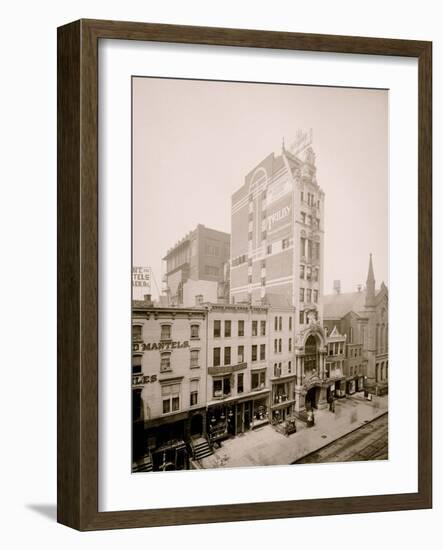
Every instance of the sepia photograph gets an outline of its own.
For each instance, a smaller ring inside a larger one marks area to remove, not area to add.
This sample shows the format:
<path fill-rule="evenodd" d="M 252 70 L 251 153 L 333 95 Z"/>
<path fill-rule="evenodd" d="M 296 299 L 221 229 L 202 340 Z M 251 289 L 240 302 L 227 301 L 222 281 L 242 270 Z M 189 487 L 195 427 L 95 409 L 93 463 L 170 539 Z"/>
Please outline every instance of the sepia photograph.
<path fill-rule="evenodd" d="M 133 76 L 132 81 L 132 473 L 364 461 L 388 459 L 389 315 L 389 90 L 250 82 L 217 81 Z"/>

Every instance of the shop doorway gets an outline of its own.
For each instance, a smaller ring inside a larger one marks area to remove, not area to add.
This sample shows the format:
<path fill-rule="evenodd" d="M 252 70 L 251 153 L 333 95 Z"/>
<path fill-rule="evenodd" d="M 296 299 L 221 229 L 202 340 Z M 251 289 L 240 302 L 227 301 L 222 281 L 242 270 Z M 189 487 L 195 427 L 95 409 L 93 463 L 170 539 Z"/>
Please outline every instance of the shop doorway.
<path fill-rule="evenodd" d="M 197 414 L 192 417 L 190 426 L 191 436 L 193 439 L 197 438 L 202 437 L 203 431 L 203 419 L 201 414 Z"/>
<path fill-rule="evenodd" d="M 316 386 L 310 388 L 307 393 L 305 399 L 305 405 L 307 410 L 312 409 L 312 408 L 317 409 L 318 405 L 319 396 L 320 392 L 320 388 Z"/>

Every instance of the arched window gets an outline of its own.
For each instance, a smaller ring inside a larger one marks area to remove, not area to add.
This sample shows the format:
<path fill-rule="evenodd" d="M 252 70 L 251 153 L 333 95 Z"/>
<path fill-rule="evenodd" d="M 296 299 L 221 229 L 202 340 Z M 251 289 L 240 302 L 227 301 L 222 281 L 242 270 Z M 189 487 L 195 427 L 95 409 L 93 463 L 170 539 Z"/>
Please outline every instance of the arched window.
<path fill-rule="evenodd" d="M 317 341 L 314 335 L 311 334 L 307 339 L 305 345 L 304 368 L 305 375 L 311 376 L 317 369 Z"/>

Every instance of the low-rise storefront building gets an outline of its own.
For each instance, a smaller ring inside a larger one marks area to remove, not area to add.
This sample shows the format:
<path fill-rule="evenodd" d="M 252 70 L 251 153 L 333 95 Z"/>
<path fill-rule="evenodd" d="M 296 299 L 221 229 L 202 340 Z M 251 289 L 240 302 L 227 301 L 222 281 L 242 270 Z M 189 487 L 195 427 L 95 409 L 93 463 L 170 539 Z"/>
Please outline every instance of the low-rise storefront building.
<path fill-rule="evenodd" d="M 156 470 L 165 470 L 188 469 L 193 441 L 206 437 L 206 310 L 197 308 L 174 308 L 154 307 L 149 300 L 133 302 L 132 339 L 132 392 L 133 414 L 133 469 Z"/>
<path fill-rule="evenodd" d="M 207 420 L 209 440 L 212 444 L 231 436 L 245 432 L 269 421 L 270 376 L 267 359 L 268 347 L 267 306 L 252 306 L 248 304 L 206 304 L 208 319 Z"/>

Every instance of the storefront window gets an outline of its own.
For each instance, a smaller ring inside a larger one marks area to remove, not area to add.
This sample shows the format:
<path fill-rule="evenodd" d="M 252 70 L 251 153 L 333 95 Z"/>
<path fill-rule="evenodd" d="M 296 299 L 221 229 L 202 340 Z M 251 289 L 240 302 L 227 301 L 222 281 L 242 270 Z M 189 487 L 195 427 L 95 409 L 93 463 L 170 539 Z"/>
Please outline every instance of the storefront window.
<path fill-rule="evenodd" d="M 276 404 L 284 402 L 288 400 L 289 398 L 289 385 L 290 384 L 286 383 L 284 384 L 280 384 L 274 385 L 273 398 L 273 403 Z"/>
<path fill-rule="evenodd" d="M 253 405 L 253 420 L 254 422 L 258 422 L 266 420 L 268 417 L 268 408 L 266 403 L 266 399 L 261 399 L 263 400 L 254 400 Z"/>

